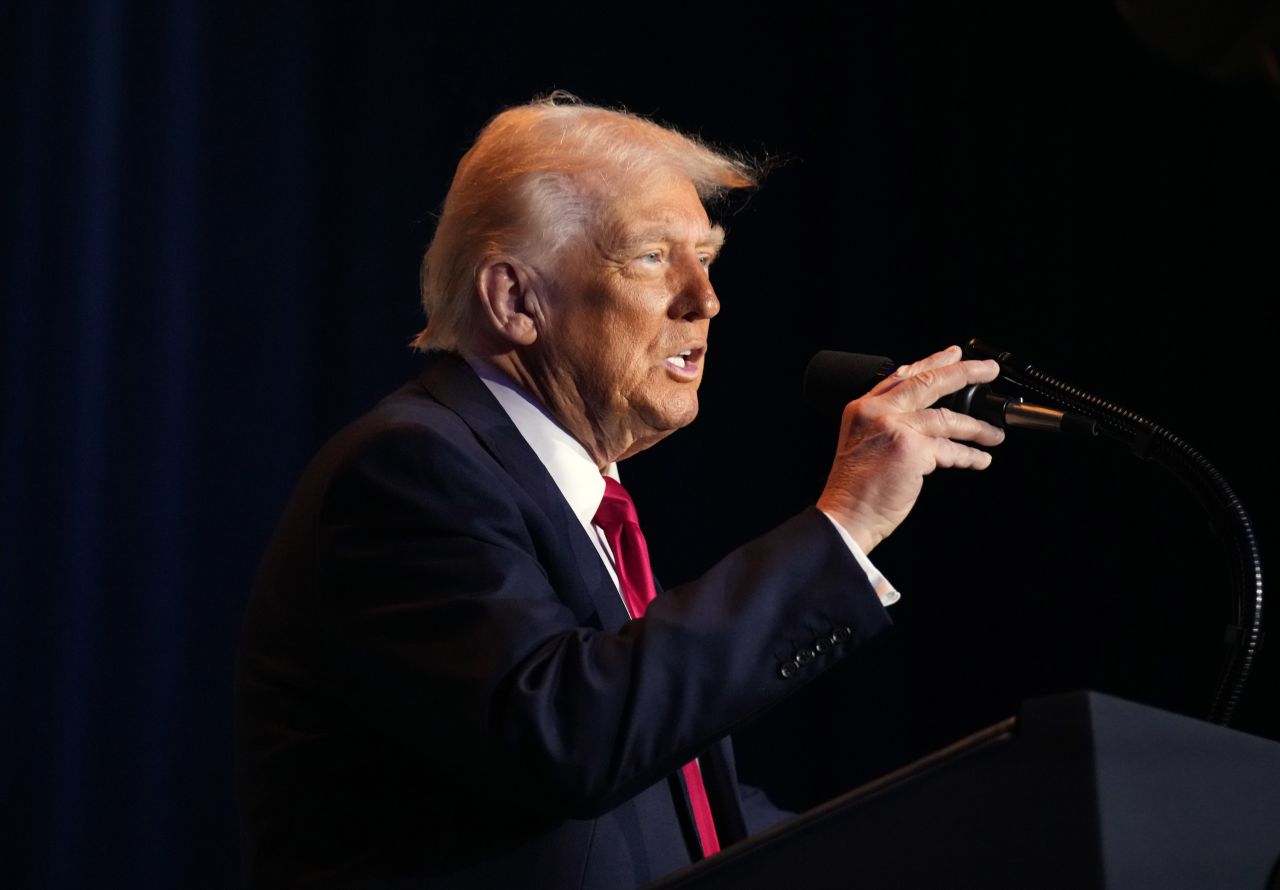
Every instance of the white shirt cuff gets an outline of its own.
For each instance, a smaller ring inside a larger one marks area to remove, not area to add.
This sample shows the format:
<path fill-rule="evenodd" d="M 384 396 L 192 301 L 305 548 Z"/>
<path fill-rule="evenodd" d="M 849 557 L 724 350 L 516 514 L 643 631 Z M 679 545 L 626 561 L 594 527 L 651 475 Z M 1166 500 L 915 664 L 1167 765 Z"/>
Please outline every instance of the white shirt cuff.
<path fill-rule="evenodd" d="M 829 514 L 822 511 L 835 528 L 864 572 L 883 606 L 888 607 L 898 602 L 901 597 L 900 593 L 874 565 L 846 529 Z"/>

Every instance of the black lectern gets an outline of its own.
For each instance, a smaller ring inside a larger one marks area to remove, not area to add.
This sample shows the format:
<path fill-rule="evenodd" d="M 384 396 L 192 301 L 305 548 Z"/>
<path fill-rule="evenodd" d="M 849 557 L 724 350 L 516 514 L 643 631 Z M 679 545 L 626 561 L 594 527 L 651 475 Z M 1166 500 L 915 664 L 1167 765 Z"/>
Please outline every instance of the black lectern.
<path fill-rule="evenodd" d="M 1029 700 L 1014 717 L 650 886 L 653 890 L 881 888 L 1197 888 L 1280 888 L 1280 743 L 1091 692 Z"/>

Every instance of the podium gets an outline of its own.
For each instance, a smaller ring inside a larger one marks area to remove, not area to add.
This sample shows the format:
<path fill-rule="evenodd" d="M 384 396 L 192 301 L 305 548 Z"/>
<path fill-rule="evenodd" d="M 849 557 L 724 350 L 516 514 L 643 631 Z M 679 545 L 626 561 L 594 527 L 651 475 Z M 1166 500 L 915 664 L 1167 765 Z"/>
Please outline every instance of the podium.
<path fill-rule="evenodd" d="M 1193 888 L 1280 889 L 1280 743 L 1090 691 L 1028 700 L 1017 715 L 649 886 L 653 890 L 884 888 Z"/>

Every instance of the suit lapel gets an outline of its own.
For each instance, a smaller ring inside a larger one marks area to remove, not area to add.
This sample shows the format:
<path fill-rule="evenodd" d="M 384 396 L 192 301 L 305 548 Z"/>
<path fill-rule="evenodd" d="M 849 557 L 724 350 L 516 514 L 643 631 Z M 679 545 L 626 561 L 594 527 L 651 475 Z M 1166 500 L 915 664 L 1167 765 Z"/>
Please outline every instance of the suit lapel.
<path fill-rule="evenodd" d="M 556 532 L 559 540 L 569 548 L 572 575 L 579 579 L 598 616 L 602 629 L 615 631 L 629 619 L 625 609 L 595 547 L 544 466 L 485 385 L 461 358 L 450 354 L 432 356 L 418 380 L 428 393 L 459 416 L 504 469 L 541 509 Z"/>
<path fill-rule="evenodd" d="M 602 565 L 599 554 L 542 463 L 489 391 L 462 358 L 448 354 L 433 356 L 420 376 L 420 383 L 429 394 L 458 415 L 505 470 L 538 505 L 555 528 L 560 540 L 568 546 L 573 575 L 579 579 L 597 614 L 602 629 L 614 632 L 630 619 L 615 586 Z M 726 846 L 746 836 L 727 740 L 722 740 L 700 755 L 704 779 L 722 843 Z M 692 851 L 700 850 L 682 779 L 678 771 L 672 778 L 683 805 L 682 824 Z M 663 590 L 655 579 L 659 594 Z"/>

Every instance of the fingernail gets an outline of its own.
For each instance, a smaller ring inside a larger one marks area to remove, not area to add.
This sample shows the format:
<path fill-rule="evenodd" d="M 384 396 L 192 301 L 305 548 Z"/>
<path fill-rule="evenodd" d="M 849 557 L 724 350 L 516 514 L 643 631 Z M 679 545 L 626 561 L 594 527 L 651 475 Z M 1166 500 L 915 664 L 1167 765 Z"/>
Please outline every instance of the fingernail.
<path fill-rule="evenodd" d="M 908 370 L 908 365 L 905 364 L 898 367 L 894 375 L 894 376 L 899 377 L 905 377 Z"/>

